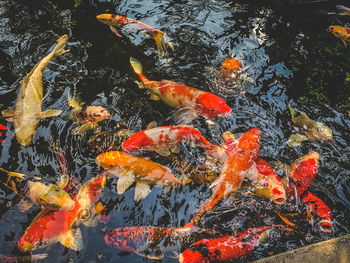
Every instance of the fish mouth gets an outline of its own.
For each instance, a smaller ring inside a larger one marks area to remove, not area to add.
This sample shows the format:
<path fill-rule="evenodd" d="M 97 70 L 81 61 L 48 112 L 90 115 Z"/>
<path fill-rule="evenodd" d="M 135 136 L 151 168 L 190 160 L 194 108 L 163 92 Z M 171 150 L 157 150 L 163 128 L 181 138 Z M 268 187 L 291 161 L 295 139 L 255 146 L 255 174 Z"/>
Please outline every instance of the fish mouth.
<path fill-rule="evenodd" d="M 273 203 L 281 205 L 284 204 L 286 201 L 286 197 L 284 196 L 279 196 L 272 198 L 272 202 L 275 202 Z"/>
<path fill-rule="evenodd" d="M 25 241 L 24 243 L 20 245 L 19 243 L 18 248 L 18 249 L 23 252 L 30 252 L 32 251 L 34 247 L 32 243 Z"/>
<path fill-rule="evenodd" d="M 324 232 L 328 233 L 332 233 L 333 231 L 333 225 L 331 221 L 327 220 L 321 220 L 318 225 L 319 229 Z"/>
<path fill-rule="evenodd" d="M 333 32 L 334 28 L 333 26 L 329 26 L 329 31 L 332 32 Z"/>

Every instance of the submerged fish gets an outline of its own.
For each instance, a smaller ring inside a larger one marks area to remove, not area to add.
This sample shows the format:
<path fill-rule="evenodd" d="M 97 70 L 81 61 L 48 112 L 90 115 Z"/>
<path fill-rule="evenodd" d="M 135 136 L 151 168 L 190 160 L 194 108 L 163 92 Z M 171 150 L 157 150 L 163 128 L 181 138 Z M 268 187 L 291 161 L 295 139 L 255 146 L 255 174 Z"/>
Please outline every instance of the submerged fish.
<path fill-rule="evenodd" d="M 350 8 L 347 7 L 343 5 L 336 5 L 336 9 L 337 9 L 339 15 L 350 15 Z"/>
<path fill-rule="evenodd" d="M 231 58 L 227 58 L 229 59 L 225 59 L 221 66 L 220 73 L 224 78 L 231 80 L 235 80 L 237 77 L 238 71 L 241 67 L 241 62 L 237 59 Z"/>
<path fill-rule="evenodd" d="M 180 255 L 178 259 L 180 263 L 198 263 L 221 262 L 232 262 L 250 254 L 258 247 L 268 241 L 270 233 L 276 226 L 288 231 L 292 231 L 292 229 L 282 226 L 276 225 L 274 226 L 263 226 L 249 229 L 242 233 L 211 239 L 203 239 L 193 244 Z"/>
<path fill-rule="evenodd" d="M 140 62 L 134 58 L 130 58 L 130 62 L 135 72 L 140 78 L 142 83 L 138 84 L 140 88 L 145 88 L 151 90 L 151 99 L 158 101 L 161 100 L 168 105 L 175 108 L 179 107 L 183 109 L 185 108 L 188 110 L 183 118 L 183 123 L 189 123 L 198 116 L 202 116 L 210 118 L 217 117 L 228 117 L 231 113 L 231 109 L 223 99 L 209 92 L 205 92 L 198 89 L 194 88 L 168 80 L 156 81 L 149 81 L 142 73 L 142 66 Z"/>
<path fill-rule="evenodd" d="M 138 201 L 146 197 L 150 192 L 150 184 L 163 187 L 172 186 L 176 186 L 184 184 L 176 178 L 171 172 L 171 170 L 167 167 L 142 157 L 134 156 L 118 151 L 112 151 L 104 153 L 97 156 L 96 161 L 97 165 L 101 166 L 110 173 L 118 177 L 117 190 L 118 194 L 122 194 L 136 181 L 134 200 Z"/>
<path fill-rule="evenodd" d="M 239 189 L 245 177 L 251 169 L 259 155 L 261 132 L 256 128 L 252 128 L 245 133 L 241 136 L 231 152 L 229 154 L 223 166 L 222 171 L 218 179 L 213 182 L 210 186 L 212 191 L 212 195 L 200 207 L 198 213 L 199 215 L 208 210 L 213 208 L 217 202 L 221 200 L 228 195 L 235 191 Z"/>
<path fill-rule="evenodd" d="M 132 135 L 129 139 L 125 141 L 122 145 L 123 150 L 129 152 L 134 151 L 145 150 L 149 150 L 154 151 L 163 156 L 169 156 L 171 152 L 178 153 L 179 151 L 179 145 L 183 142 L 188 142 L 201 147 L 205 150 L 207 157 L 211 157 L 217 159 L 225 158 L 224 150 L 217 146 L 211 143 L 201 134 L 199 130 L 191 126 L 187 125 L 179 125 L 175 126 L 165 126 L 150 128 L 141 131 L 137 133 Z"/>
<path fill-rule="evenodd" d="M 287 142 L 289 147 L 293 147 L 301 144 L 304 140 L 317 141 L 333 141 L 332 133 L 331 129 L 325 125 L 319 122 L 312 120 L 303 112 L 301 112 L 301 115 L 296 117 L 296 114 L 294 110 L 291 106 L 288 106 L 290 110 L 292 117 L 292 121 L 294 125 L 298 130 L 298 133 L 292 134 Z"/>
<path fill-rule="evenodd" d="M 337 25 L 336 25 L 329 26 L 329 29 L 332 34 L 336 37 L 342 40 L 343 43 L 346 48 L 347 46 L 347 42 L 350 42 L 350 30 L 349 28 Z"/>
<path fill-rule="evenodd" d="M 17 246 L 18 249 L 23 252 L 30 252 L 40 248 L 44 248 L 51 244 L 59 242 L 66 247 L 74 250 L 79 251 L 83 248 L 83 243 L 80 229 L 73 229 L 72 226 L 81 222 L 84 224 L 89 225 L 89 220 L 94 218 L 92 216 L 96 212 L 94 208 L 103 191 L 106 181 L 106 176 L 98 176 L 93 178 L 82 186 L 74 200 L 74 207 L 68 211 L 64 210 L 52 211 L 48 211 L 44 210 L 37 216 L 19 239 Z"/>
<path fill-rule="evenodd" d="M 117 35 L 118 37 L 122 37 L 115 27 L 122 28 L 129 26 L 130 27 L 134 26 L 134 28 L 141 31 L 142 33 L 150 35 L 154 39 L 156 43 L 159 56 L 167 55 L 167 48 L 174 50 L 174 47 L 165 33 L 157 29 L 151 27 L 143 23 L 133 19 L 121 16 L 114 14 L 101 14 L 96 17 L 98 21 L 110 26 L 111 31 Z"/>
<path fill-rule="evenodd" d="M 29 199 L 33 203 L 40 205 L 47 209 L 59 210 L 60 209 L 70 210 L 74 205 L 74 201 L 70 197 L 68 193 L 62 189 L 66 186 L 64 185 L 59 186 L 54 184 L 46 185 L 37 180 L 41 178 L 31 178 L 25 174 L 10 172 L 0 168 L 0 170 L 6 173 L 8 177 L 2 183 L 20 196 Z M 25 210 L 30 208 L 31 204 L 27 204 L 25 200 L 20 202 L 21 210 Z"/>
<path fill-rule="evenodd" d="M 283 184 L 281 180 L 274 170 L 269 165 L 265 160 L 259 158 L 255 163 L 257 172 L 252 177 L 251 175 L 249 179 L 253 181 L 255 189 L 254 191 L 257 195 L 268 199 L 277 204 L 284 204 L 286 201 L 286 191 Z"/>
<path fill-rule="evenodd" d="M 103 152 L 121 150 L 122 148 L 122 143 L 128 139 L 134 132 L 130 130 L 126 129 L 121 129 L 117 131 L 104 131 L 97 134 L 91 137 L 88 142 L 89 146 L 98 150 L 99 151 Z"/>
<path fill-rule="evenodd" d="M 50 109 L 43 112 L 42 111 L 43 91 L 42 82 L 42 73 L 52 59 L 57 57 L 69 51 L 63 49 L 68 39 L 67 35 L 63 35 L 57 40 L 57 44 L 53 51 L 35 65 L 31 72 L 20 82 L 21 87 L 16 100 L 15 109 L 3 110 L 2 112 L 2 116 L 7 118 L 8 121 L 14 122 L 15 134 L 18 142 L 23 146 L 27 146 L 31 143 L 36 131 L 38 125 L 41 118 L 52 117 L 61 114 L 61 110 Z"/>
<path fill-rule="evenodd" d="M 130 251 L 139 255 L 153 259 L 158 260 L 162 259 L 163 257 L 172 258 L 177 258 L 179 255 L 182 247 L 186 247 L 200 239 L 211 237 L 211 238 L 220 236 L 221 234 L 215 231 L 206 229 L 202 229 L 192 226 L 188 227 L 184 226 L 184 227 L 171 228 L 147 226 L 138 226 L 136 227 L 124 227 L 118 228 L 108 233 L 105 237 L 106 244 L 110 246 L 121 250 Z"/>
<path fill-rule="evenodd" d="M 29 262 L 27 263 L 34 262 L 42 262 L 47 256 L 47 254 L 36 254 L 27 256 L 23 256 L 11 257 L 0 254 L 0 262 L 3 263 L 24 263 Z"/>
<path fill-rule="evenodd" d="M 73 121 L 82 125 L 76 128 L 72 131 L 74 134 L 78 134 L 83 136 L 87 130 L 94 129 L 98 127 L 98 122 L 110 118 L 110 113 L 105 109 L 101 106 L 91 106 L 83 107 L 84 103 L 80 103 L 77 98 L 73 98 L 69 95 L 68 99 L 68 103 L 73 109 L 70 114 Z"/>

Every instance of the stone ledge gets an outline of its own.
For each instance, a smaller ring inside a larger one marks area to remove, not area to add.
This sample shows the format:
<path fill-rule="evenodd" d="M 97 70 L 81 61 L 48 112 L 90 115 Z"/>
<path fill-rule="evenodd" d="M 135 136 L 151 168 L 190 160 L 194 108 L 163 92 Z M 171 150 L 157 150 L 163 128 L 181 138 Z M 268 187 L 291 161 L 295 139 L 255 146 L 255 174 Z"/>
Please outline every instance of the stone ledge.
<path fill-rule="evenodd" d="M 293 250 L 269 257 L 252 262 L 254 263 L 350 263 L 350 234 L 344 236 L 317 243 Z"/>

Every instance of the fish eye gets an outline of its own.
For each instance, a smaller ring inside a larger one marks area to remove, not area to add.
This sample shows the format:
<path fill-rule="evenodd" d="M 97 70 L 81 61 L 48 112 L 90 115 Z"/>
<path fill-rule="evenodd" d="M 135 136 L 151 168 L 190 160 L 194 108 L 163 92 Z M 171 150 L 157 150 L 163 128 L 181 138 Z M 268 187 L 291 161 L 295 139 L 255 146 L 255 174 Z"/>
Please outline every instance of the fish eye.
<path fill-rule="evenodd" d="M 49 242 L 46 240 L 44 243 L 45 246 L 47 246 Z"/>
<path fill-rule="evenodd" d="M 38 242 L 37 240 L 34 244 L 34 246 L 39 246 L 40 244 L 39 240 Z"/>

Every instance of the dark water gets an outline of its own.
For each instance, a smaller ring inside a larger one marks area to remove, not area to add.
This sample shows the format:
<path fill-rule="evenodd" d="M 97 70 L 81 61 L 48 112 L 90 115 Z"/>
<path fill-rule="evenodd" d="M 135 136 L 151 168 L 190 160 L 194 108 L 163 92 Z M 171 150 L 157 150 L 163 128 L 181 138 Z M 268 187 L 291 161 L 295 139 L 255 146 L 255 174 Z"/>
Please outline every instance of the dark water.
<path fill-rule="evenodd" d="M 143 130 L 150 121 L 156 120 L 160 126 L 173 124 L 172 109 L 163 103 L 149 100 L 148 95 L 133 83 L 137 78 L 129 64 L 129 56 L 137 57 L 142 63 L 147 77 L 153 80 L 169 79 L 222 95 L 234 111 L 229 118 L 215 120 L 215 125 L 200 118 L 192 122 L 212 143 L 221 144 L 221 133 L 227 130 L 239 134 L 254 126 L 262 130 L 261 156 L 269 161 L 278 160 L 289 164 L 312 149 L 321 154 L 319 172 L 309 190 L 324 201 L 332 210 L 334 229 L 333 235 L 323 235 L 311 226 L 301 222 L 304 234 L 281 237 L 258 250 L 247 261 L 348 233 L 350 226 L 350 147 L 349 119 L 350 101 L 350 49 L 346 49 L 341 42 L 327 31 L 329 25 L 349 23 L 349 18 L 334 15 L 334 1 L 245 1 L 105 1 L 91 0 L 73 1 L 5 0 L 0 2 L 0 109 L 6 109 L 14 105 L 20 81 L 48 51 L 60 35 L 68 33 L 70 52 L 51 62 L 43 76 L 45 99 L 42 107 L 61 109 L 65 112 L 58 117 L 41 120 L 32 144 L 22 148 L 13 137 L 13 124 L 0 120 L 9 129 L 1 149 L 0 166 L 5 169 L 41 177 L 47 182 L 55 182 L 60 172 L 59 164 L 56 156 L 57 148 L 65 154 L 71 176 L 82 183 L 98 174 L 99 168 L 94 164 L 98 152 L 89 148 L 87 142 L 93 132 L 89 132 L 82 139 L 70 133 L 76 127 L 69 117 L 70 108 L 67 103 L 68 90 L 73 90 L 89 105 L 102 105 L 110 111 L 112 118 L 101 123 L 102 130 L 113 130 L 121 120 L 135 131 Z M 109 180 L 102 196 L 102 202 L 111 217 L 107 224 L 99 223 L 94 229 L 81 226 L 85 248 L 79 252 L 67 249 L 59 243 L 34 253 L 48 253 L 48 262 L 57 261 L 96 262 L 102 254 L 102 262 L 139 262 L 151 260 L 108 247 L 104 242 L 104 229 L 109 231 L 121 226 L 182 226 L 190 221 L 200 202 L 210 196 L 209 184 L 191 184 L 179 189 L 162 189 L 154 187 L 147 198 L 137 203 L 133 202 L 134 186 L 119 196 L 115 188 L 116 180 Z M 278 207 L 259 198 L 247 197 L 241 202 L 229 197 L 221 205 L 222 220 L 210 214 L 202 225 L 226 231 L 242 231 L 249 227 L 281 222 L 274 212 Z M 18 239 L 41 208 L 35 205 L 27 213 L 21 213 L 14 204 L 19 201 L 15 194 L 1 188 L 0 253 L 10 256 L 25 255 L 16 249 Z M 123 38 L 117 38 L 107 27 L 96 20 L 95 15 L 108 11 L 137 19 L 167 33 L 176 47 L 167 60 L 159 59 L 153 39 L 135 33 Z M 291 125 L 288 104 L 330 127 L 333 131 L 334 143 L 306 143 L 290 149 L 286 143 L 291 132 Z M 223 87 L 212 81 L 214 77 L 205 67 L 219 68 L 224 59 L 232 56 L 240 59 L 246 68 L 245 73 L 247 80 L 242 88 Z M 171 167 L 171 163 L 149 154 L 153 158 Z M 177 262 L 174 258 L 163 262 Z"/>

